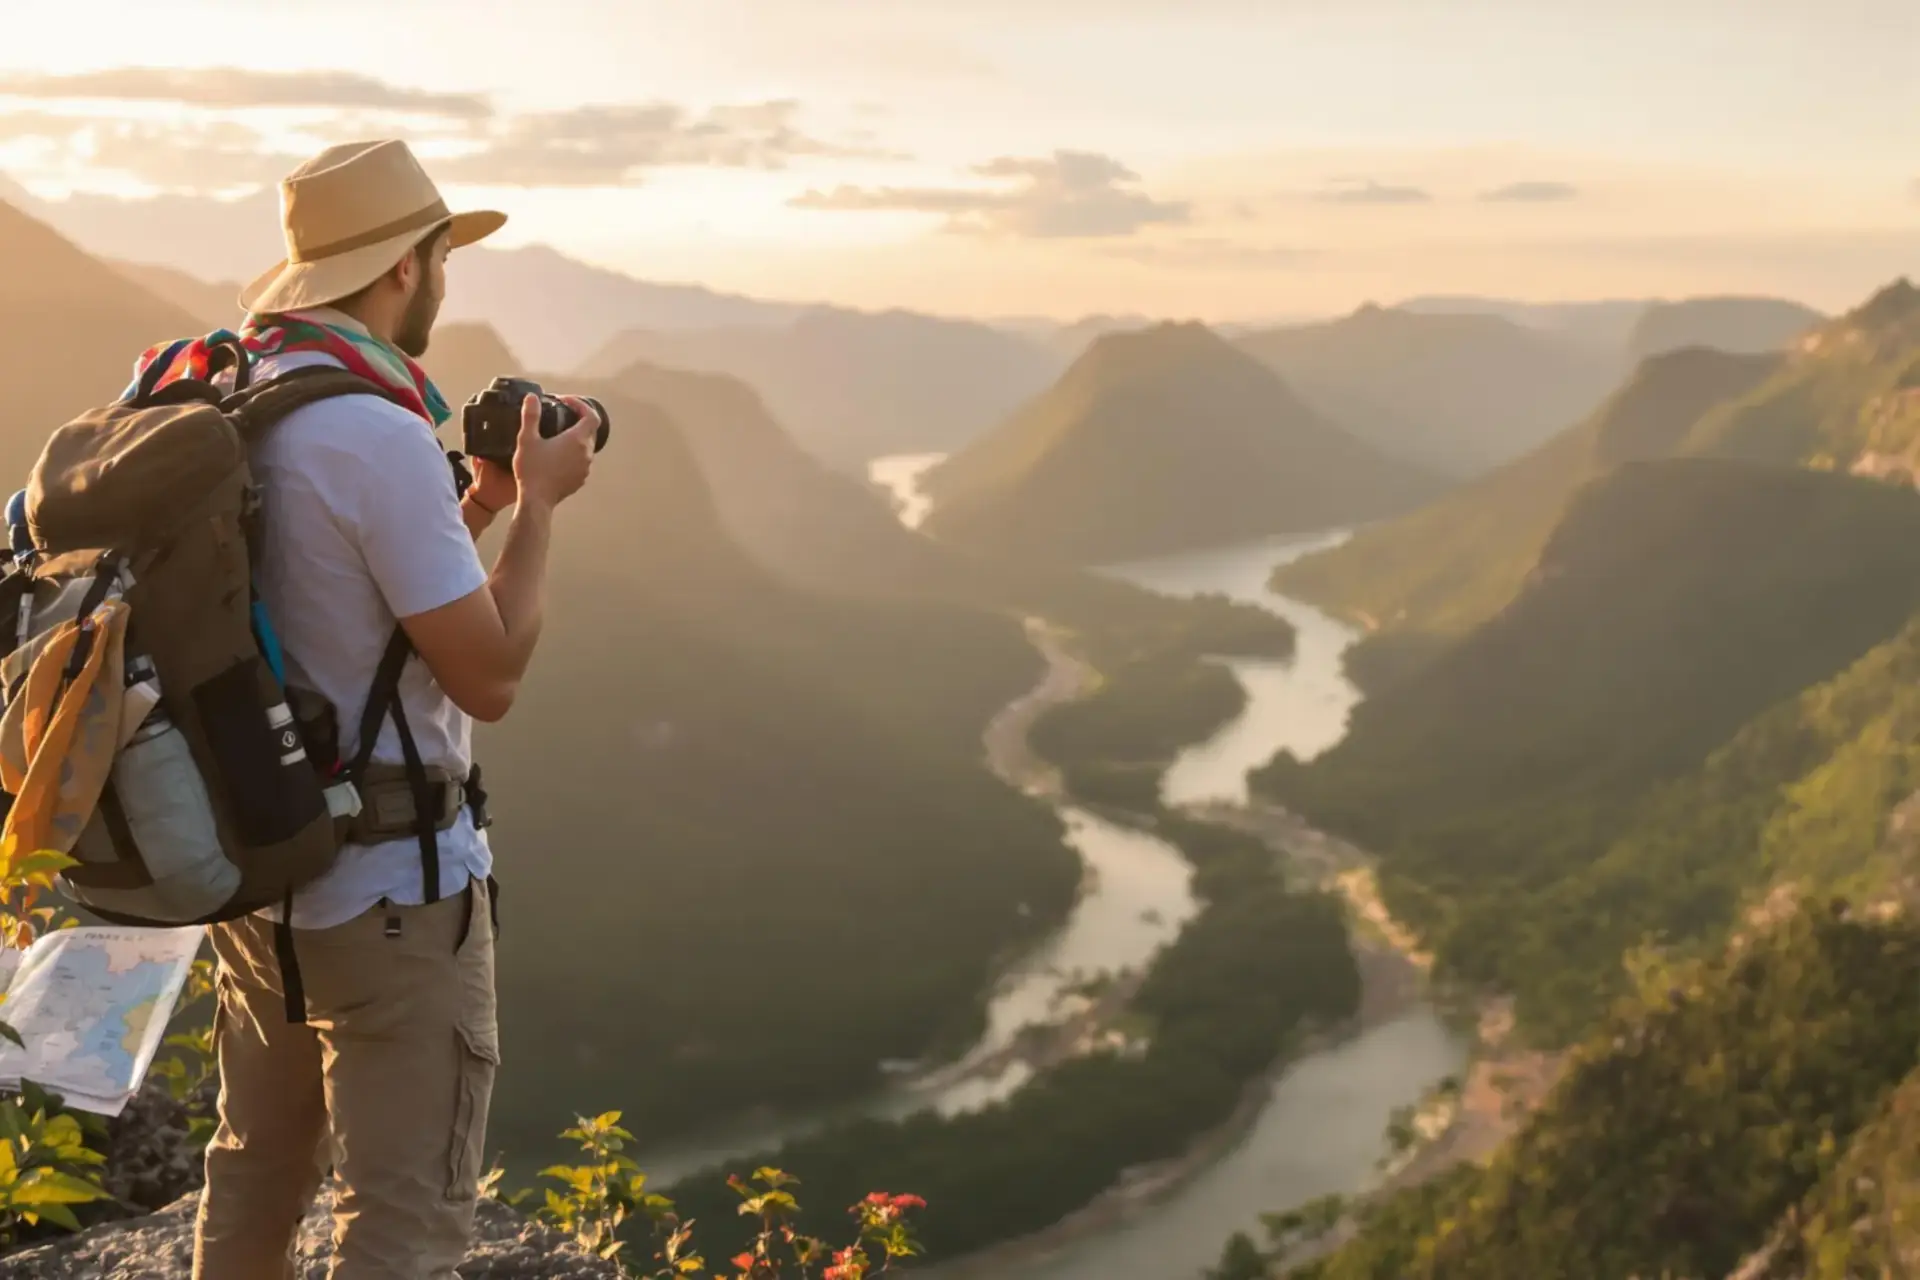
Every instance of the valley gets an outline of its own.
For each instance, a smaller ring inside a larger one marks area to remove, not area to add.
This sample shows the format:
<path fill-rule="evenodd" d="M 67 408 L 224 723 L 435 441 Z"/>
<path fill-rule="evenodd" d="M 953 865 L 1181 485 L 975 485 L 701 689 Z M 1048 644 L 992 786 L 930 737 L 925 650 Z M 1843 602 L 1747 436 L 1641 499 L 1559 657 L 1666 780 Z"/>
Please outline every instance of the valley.
<path fill-rule="evenodd" d="M 488 1135 L 512 1187 L 538 1181 L 570 1116 L 620 1110 L 649 1185 L 702 1221 L 713 1257 L 747 1245 L 726 1174 L 772 1164 L 801 1177 L 809 1231 L 877 1187 L 927 1199 L 916 1221 L 932 1280 L 1631 1280 L 1879 1280 L 1920 1251 L 1911 1155 L 1920 1045 L 1920 291 L 1902 279 L 1833 314 L 1779 298 L 1718 293 L 1568 304 L 1441 296 L 1319 320 L 1228 326 L 1134 316 L 1019 323 L 780 302 L 641 280 L 536 246 L 485 251 L 422 362 L 454 405 L 503 371 L 602 398 L 618 425 L 591 494 L 555 519 L 550 628 L 512 721 L 479 728 L 501 857 L 501 1068 Z M 0 463 L 25 475 L 40 429 L 116 394 L 133 351 L 219 323 L 229 285 L 134 257 L 116 205 L 0 201 L 0 367 L 24 387 Z M 87 251 L 48 221 L 62 211 L 113 256 Z"/>

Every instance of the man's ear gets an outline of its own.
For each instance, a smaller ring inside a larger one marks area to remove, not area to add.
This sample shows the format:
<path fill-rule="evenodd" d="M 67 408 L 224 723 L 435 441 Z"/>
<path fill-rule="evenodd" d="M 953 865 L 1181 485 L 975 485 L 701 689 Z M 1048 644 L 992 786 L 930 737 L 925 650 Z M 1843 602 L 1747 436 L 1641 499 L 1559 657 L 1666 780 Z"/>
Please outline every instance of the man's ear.
<path fill-rule="evenodd" d="M 397 284 L 404 290 L 410 291 L 417 285 L 421 264 L 417 253 L 410 251 L 395 264 L 389 273 Z"/>

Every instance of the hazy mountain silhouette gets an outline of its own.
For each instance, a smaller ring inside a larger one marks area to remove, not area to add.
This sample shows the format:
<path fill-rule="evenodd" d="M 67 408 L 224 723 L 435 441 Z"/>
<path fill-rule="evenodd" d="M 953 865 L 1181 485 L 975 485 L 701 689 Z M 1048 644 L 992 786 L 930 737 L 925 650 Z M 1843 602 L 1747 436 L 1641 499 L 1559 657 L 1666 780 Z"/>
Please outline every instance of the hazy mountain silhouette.
<path fill-rule="evenodd" d="M 1705 346 L 1738 353 L 1781 351 L 1825 319 L 1821 313 L 1796 302 L 1764 297 L 1707 297 L 1653 304 L 1640 318 L 1626 342 L 1629 356 L 1636 360 L 1689 346 Z"/>
<path fill-rule="evenodd" d="M 1451 475 L 1472 475 L 1512 458 L 1588 413 L 1620 376 L 1619 359 L 1606 348 L 1575 342 L 1492 315 L 1428 314 L 1367 306 L 1337 321 L 1269 330 L 1241 338 L 1237 344 L 1269 365 L 1315 408 L 1384 451 Z"/>
<path fill-rule="evenodd" d="M 614 335 L 630 327 L 698 327 L 784 323 L 800 313 L 801 306 L 727 295 L 696 285 L 655 284 L 576 260 L 542 244 L 506 250 L 482 245 L 462 252 L 450 273 L 445 319 L 489 321 L 537 367 L 569 369 Z M 134 200 L 80 194 L 61 200 L 36 200 L 15 185 L 24 207 L 59 229 L 87 252 L 118 262 L 164 265 L 202 280 L 249 280 L 284 255 L 277 191 L 268 187 L 236 201 L 174 194 Z"/>
<path fill-rule="evenodd" d="M 1761 385 L 1780 364 L 1776 356 L 1739 356 L 1697 347 L 1648 360 L 1592 416 L 1532 452 L 1407 516 L 1363 531 L 1337 549 L 1289 565 L 1275 576 L 1278 587 L 1383 630 L 1381 636 L 1364 641 L 1352 656 L 1356 673 L 1376 675 L 1477 626 L 1503 609 L 1521 588 L 1575 490 L 1623 462 L 1666 456 L 1679 450 L 1704 413 Z"/>
<path fill-rule="evenodd" d="M 817 308 L 784 327 L 733 328 L 694 332 L 633 331 L 621 334 L 581 366 L 584 374 L 611 376 L 638 361 L 668 367 L 732 375 L 752 385 L 804 448 L 837 466 L 857 470 L 874 457 L 897 453 L 947 451 L 962 445 L 1047 386 L 1064 362 L 1028 340 L 973 322 L 941 319 L 900 310 L 872 313 Z"/>
<path fill-rule="evenodd" d="M 723 326 L 770 327 L 787 323 L 804 310 L 801 306 L 720 293 L 698 285 L 653 283 L 579 261 L 544 244 L 498 250 L 484 245 L 462 253 L 449 271 L 446 319 L 488 321 L 536 368 L 570 371 L 616 336 L 631 328 L 700 329 Z"/>
<path fill-rule="evenodd" d="M 0 384 L 7 386 L 6 426 L 0 433 L 0 490 L 10 493 L 22 485 L 48 434 L 85 409 L 113 400 L 126 388 L 138 355 L 154 343 L 203 331 L 201 323 L 186 311 L 146 291 L 119 272 L 92 258 L 46 224 L 0 201 Z"/>
<path fill-rule="evenodd" d="M 1330 424 L 1302 403 L 1273 372 L 1199 324 L 1163 324 L 1144 332 L 1105 335 L 1045 394 L 931 473 L 926 484 L 936 503 L 926 528 L 937 537 L 998 552 L 1072 563 L 1102 563 L 1287 531 L 1323 528 L 1391 513 L 1437 490 L 1437 482 L 1411 465 L 1392 459 Z"/>
<path fill-rule="evenodd" d="M 517 356 L 491 325 L 478 322 L 451 322 L 435 325 L 428 350 L 420 361 L 451 406 L 456 408 L 499 376 L 528 376 L 528 371 Z M 546 386 L 542 388 L 550 394 L 569 391 L 564 385 Z"/>
<path fill-rule="evenodd" d="M 1155 322 L 1152 318 L 1138 315 L 1119 316 L 1098 314 L 1084 317 L 1071 323 L 1060 326 L 1046 337 L 1046 343 L 1061 359 L 1069 361 L 1078 359 L 1094 341 L 1108 333 L 1137 331 L 1151 327 Z"/>
<path fill-rule="evenodd" d="M 1395 303 L 1395 309 L 1422 314 L 1454 314 L 1495 316 L 1525 327 L 1553 333 L 1600 347 L 1623 350 L 1635 325 L 1654 303 L 1649 299 L 1613 299 L 1567 302 L 1533 302 L 1468 295 L 1422 295 Z"/>
<path fill-rule="evenodd" d="M 118 263 L 152 263 L 176 269 L 203 281 L 250 280 L 285 255 L 277 190 L 268 187 L 238 199 L 166 194 L 136 200 L 80 192 L 59 200 L 34 200 L 25 207 L 92 255 Z"/>
<path fill-rule="evenodd" d="M 148 292 L 169 302 L 196 318 L 203 329 L 209 332 L 222 327 L 236 329 L 246 320 L 237 300 L 242 286 L 238 281 L 210 283 L 181 270 L 152 264 L 109 260 L 105 263 Z"/>

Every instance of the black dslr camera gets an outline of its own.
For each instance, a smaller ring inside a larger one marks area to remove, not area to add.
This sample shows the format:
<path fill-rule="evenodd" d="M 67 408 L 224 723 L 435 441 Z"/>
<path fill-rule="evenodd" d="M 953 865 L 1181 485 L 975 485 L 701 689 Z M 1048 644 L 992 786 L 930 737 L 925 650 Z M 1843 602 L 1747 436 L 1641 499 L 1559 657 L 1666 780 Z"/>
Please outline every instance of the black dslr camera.
<path fill-rule="evenodd" d="M 575 425 L 581 417 L 573 408 L 556 398 L 545 394 L 538 383 L 524 378 L 498 377 L 463 406 L 464 453 L 509 468 L 515 454 L 520 427 L 522 402 L 529 393 L 539 398 L 541 409 L 539 431 L 542 437 L 553 437 Z M 600 421 L 595 440 L 595 452 L 605 448 L 610 435 L 610 418 L 604 406 L 595 398 L 581 397 L 597 412 Z"/>

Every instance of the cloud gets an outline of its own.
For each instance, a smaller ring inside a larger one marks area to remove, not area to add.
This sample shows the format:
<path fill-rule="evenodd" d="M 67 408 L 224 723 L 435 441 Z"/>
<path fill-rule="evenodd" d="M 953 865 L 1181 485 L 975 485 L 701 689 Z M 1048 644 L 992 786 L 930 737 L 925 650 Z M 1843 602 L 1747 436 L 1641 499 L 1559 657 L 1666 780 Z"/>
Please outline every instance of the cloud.
<path fill-rule="evenodd" d="M 1111 246 L 1103 250 L 1106 255 L 1157 267 L 1201 271 L 1278 269 L 1297 266 L 1318 256 L 1317 251 L 1295 247 L 1244 243 L 1220 237 L 1189 237 L 1172 241 Z"/>
<path fill-rule="evenodd" d="M 1489 203 L 1550 203 L 1570 201 L 1577 198 L 1580 193 L 1578 187 L 1565 182 L 1532 180 L 1511 183 L 1480 193 L 1479 200 Z"/>
<path fill-rule="evenodd" d="M 205 108 L 310 107 L 354 108 L 478 121 L 493 115 L 492 103 L 481 94 L 437 92 L 393 85 L 369 76 L 347 71 L 268 72 L 225 67 L 190 69 L 126 67 L 70 74 L 22 73 L 0 77 L 0 95 L 47 100 L 129 100 L 167 102 Z"/>
<path fill-rule="evenodd" d="M 0 113 L 0 140 L 33 140 L 45 143 L 51 153 L 40 167 L 83 168 L 125 174 L 161 189 L 175 191 L 211 191 L 273 183 L 299 161 L 297 157 L 275 151 L 257 130 L 230 120 L 210 119 L 158 121 L 89 116 L 68 116 L 36 111 Z"/>
<path fill-rule="evenodd" d="M 1423 204 L 1431 202 L 1433 196 L 1424 189 L 1412 186 L 1383 184 L 1371 179 L 1357 181 L 1343 180 L 1340 184 L 1318 194 L 1315 198 L 1326 203 L 1361 205 L 1400 205 Z"/>
<path fill-rule="evenodd" d="M 497 123 L 480 149 L 435 162 L 435 173 L 447 180 L 499 185 L 567 187 L 617 185 L 652 167 L 691 166 L 778 169 L 799 157 L 898 158 L 869 145 L 830 143 L 801 132 L 794 122 L 800 105 L 790 99 L 714 107 L 699 115 L 672 103 L 594 105 L 515 116 Z"/>
<path fill-rule="evenodd" d="M 1039 239 L 1123 237 L 1154 224 L 1184 224 L 1192 216 L 1187 203 L 1157 200 L 1135 189 L 1140 176 L 1109 155 L 1059 149 L 1047 157 L 1000 157 L 973 168 L 975 175 L 1013 185 L 996 187 L 840 187 L 830 190 L 809 190 L 789 202 L 800 209 L 839 211 L 911 211 L 945 215 L 949 231 Z"/>

